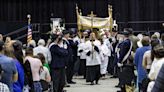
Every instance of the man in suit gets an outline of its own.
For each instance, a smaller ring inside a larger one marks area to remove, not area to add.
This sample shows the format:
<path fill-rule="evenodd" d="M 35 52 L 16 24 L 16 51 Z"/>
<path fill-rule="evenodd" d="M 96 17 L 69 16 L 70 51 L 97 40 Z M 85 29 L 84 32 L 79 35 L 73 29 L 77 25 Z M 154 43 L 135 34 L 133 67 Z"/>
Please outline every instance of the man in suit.
<path fill-rule="evenodd" d="M 65 59 L 66 61 L 68 54 L 67 48 L 62 46 L 61 47 L 62 39 L 59 35 L 54 34 L 54 35 L 51 36 L 52 42 L 49 47 L 50 49 L 50 53 L 51 51 L 52 58 L 50 66 L 51 70 L 51 75 L 53 83 L 53 92 L 63 92 L 63 89 L 65 85 L 65 67 L 66 63 Z"/>
<path fill-rule="evenodd" d="M 114 73 L 113 77 L 116 78 L 114 77 L 118 77 L 118 72 L 119 74 L 120 69 L 117 64 L 119 56 L 121 45 L 122 47 L 123 40 L 123 36 L 122 32 L 118 32 L 117 37 L 118 42 L 116 46 L 115 51 L 113 54 L 114 54 L 114 65 L 113 63 L 114 69 Z M 117 83 L 119 84 L 114 87 L 120 87 L 120 83 Z"/>
<path fill-rule="evenodd" d="M 118 44 L 118 40 L 116 39 L 117 37 L 118 31 L 117 30 L 113 28 L 112 31 L 112 35 L 111 33 L 112 37 L 110 38 L 109 39 L 109 40 L 112 46 L 111 47 L 111 57 L 109 58 L 108 67 L 108 72 L 113 75 L 111 78 L 115 78 L 116 76 L 112 73 L 114 73 L 114 62 L 115 54 L 114 56 L 116 45 Z"/>
<path fill-rule="evenodd" d="M 117 56 L 118 58 L 117 65 L 119 68 L 118 76 L 119 78 L 119 85 L 121 88 L 121 92 L 125 92 L 125 85 L 126 81 L 122 78 L 124 77 L 122 71 L 123 73 L 123 68 L 125 68 L 125 66 L 127 63 L 128 57 L 130 56 L 132 48 L 132 43 L 130 39 L 129 38 L 129 34 L 130 34 L 128 30 L 124 29 L 125 30 L 121 33 L 123 34 L 123 39 L 124 39 L 120 46 L 119 47 L 119 55 Z"/>
<path fill-rule="evenodd" d="M 68 30 L 64 30 L 66 31 L 63 31 L 63 46 L 66 46 L 67 48 L 68 53 L 69 53 L 66 60 L 66 72 L 67 82 L 70 84 L 75 84 L 77 83 L 72 81 L 72 80 L 74 72 L 74 66 L 73 55 L 73 51 L 71 46 L 72 42 L 70 38 L 70 32 Z"/>

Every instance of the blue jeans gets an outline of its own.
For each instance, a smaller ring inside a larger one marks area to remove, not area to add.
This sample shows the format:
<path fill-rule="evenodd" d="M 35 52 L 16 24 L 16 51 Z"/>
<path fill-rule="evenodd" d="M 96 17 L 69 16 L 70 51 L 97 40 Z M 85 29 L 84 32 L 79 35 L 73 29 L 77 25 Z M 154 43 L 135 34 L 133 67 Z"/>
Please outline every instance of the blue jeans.
<path fill-rule="evenodd" d="M 34 82 L 33 86 L 34 84 L 34 92 L 42 92 L 42 87 L 40 82 Z"/>

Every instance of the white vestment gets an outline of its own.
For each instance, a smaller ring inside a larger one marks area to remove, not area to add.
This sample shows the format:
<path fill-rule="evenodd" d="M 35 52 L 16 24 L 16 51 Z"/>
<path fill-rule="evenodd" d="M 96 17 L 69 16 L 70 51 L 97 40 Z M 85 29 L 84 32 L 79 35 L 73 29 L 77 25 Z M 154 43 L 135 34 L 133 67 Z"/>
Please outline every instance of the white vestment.
<path fill-rule="evenodd" d="M 80 56 L 80 59 L 86 59 L 86 51 L 85 53 L 86 47 L 84 42 L 81 42 L 78 46 L 78 52 L 78 56 Z M 83 52 L 79 52 L 81 49 L 82 51 Z"/>
<path fill-rule="evenodd" d="M 109 49 L 105 43 L 101 45 L 101 55 L 102 53 L 101 58 L 101 68 L 100 66 L 101 70 L 101 74 L 106 74 L 107 73 L 108 59 L 109 53 Z"/>
<path fill-rule="evenodd" d="M 108 48 L 108 56 L 111 56 L 112 46 L 108 38 L 106 38 L 105 40 L 104 38 L 104 43 Z"/>
<path fill-rule="evenodd" d="M 86 41 L 85 45 L 86 47 L 85 52 L 88 53 L 90 51 L 91 54 L 88 56 L 86 56 L 86 66 L 91 66 L 100 65 L 101 63 L 100 49 L 100 45 L 101 45 L 100 41 L 98 40 L 93 41 L 93 46 L 92 43 L 89 39 L 89 41 Z M 94 50 L 94 46 L 97 46 L 99 50 L 99 54 L 98 52 Z"/>

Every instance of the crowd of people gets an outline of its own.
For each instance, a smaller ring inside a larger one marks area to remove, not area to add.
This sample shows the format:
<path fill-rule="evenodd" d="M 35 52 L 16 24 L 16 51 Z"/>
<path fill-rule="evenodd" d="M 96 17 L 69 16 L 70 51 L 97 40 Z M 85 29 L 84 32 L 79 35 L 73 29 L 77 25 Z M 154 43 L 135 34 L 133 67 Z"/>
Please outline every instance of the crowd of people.
<path fill-rule="evenodd" d="M 73 75 L 78 75 L 83 76 L 84 79 L 92 85 L 96 85 L 99 84 L 99 79 L 104 78 L 105 80 L 107 73 L 113 76 L 110 78 L 119 78 L 119 83 L 114 87 L 119 87 L 121 90 L 117 92 L 133 92 L 136 87 L 139 92 L 163 92 L 164 80 L 163 76 L 164 74 L 164 44 L 164 34 L 156 32 L 153 34 L 145 33 L 141 33 L 136 36 L 133 32 L 133 28 L 124 28 L 123 31 L 118 31 L 114 28 L 111 30 L 104 29 L 100 34 L 98 29 L 88 30 L 83 30 L 79 33 L 75 31 L 65 30 L 62 32 L 58 32 L 51 34 L 49 39 L 47 42 L 43 39 L 41 39 L 37 42 L 37 46 L 35 40 L 31 40 L 27 45 L 23 45 L 19 40 L 13 40 L 7 36 L 5 42 L 2 35 L 0 35 L 0 92 L 65 92 L 64 87 L 70 87 L 69 83 L 70 84 L 77 84 L 73 80 Z"/>

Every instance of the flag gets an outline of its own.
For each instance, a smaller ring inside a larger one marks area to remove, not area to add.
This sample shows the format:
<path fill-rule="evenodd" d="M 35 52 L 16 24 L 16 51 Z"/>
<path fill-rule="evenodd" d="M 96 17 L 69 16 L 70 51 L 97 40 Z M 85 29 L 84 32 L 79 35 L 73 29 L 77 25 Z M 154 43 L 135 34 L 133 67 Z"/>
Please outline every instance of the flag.
<path fill-rule="evenodd" d="M 32 39 L 32 33 L 31 24 L 29 22 L 28 26 L 28 30 L 27 37 L 27 43 L 29 43 Z"/>

